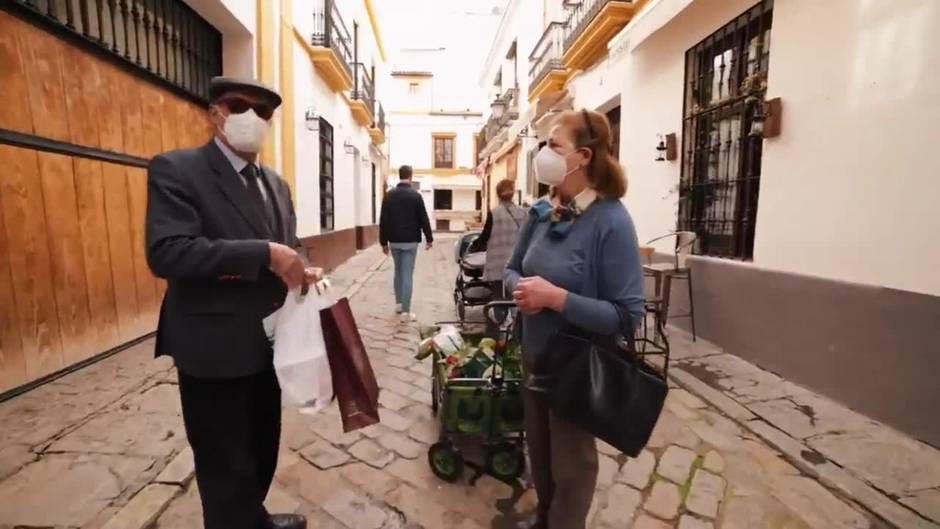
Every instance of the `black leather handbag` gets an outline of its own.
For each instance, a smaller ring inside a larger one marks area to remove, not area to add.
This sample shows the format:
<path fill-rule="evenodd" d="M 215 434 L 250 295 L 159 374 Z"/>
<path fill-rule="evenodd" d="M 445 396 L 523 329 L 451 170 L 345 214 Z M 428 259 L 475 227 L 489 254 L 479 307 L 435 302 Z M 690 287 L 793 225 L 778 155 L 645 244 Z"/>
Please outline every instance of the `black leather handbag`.
<path fill-rule="evenodd" d="M 586 430 L 631 457 L 637 456 L 646 445 L 662 411 L 668 388 L 665 375 L 636 355 L 632 340 L 595 336 L 575 330 L 559 330 L 530 380 L 530 389 L 543 392 L 552 411 L 562 418 Z"/>

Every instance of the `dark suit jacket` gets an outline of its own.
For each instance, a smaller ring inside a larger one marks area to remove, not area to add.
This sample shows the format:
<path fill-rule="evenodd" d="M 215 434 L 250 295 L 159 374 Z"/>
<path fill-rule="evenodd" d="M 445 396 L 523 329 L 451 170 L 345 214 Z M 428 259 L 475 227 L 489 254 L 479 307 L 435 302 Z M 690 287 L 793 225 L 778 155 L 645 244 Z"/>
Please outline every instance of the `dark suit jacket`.
<path fill-rule="evenodd" d="M 276 208 L 277 226 L 269 227 L 262 214 L 252 202 L 241 178 L 216 144 L 211 142 L 203 147 L 169 152 L 155 157 L 148 168 L 147 254 L 150 267 L 155 275 L 168 280 L 168 287 L 162 304 L 157 332 L 156 355 L 171 355 L 181 371 L 194 377 L 231 378 L 252 375 L 271 368 L 272 352 L 261 321 L 284 303 L 287 287 L 269 268 L 269 240 L 299 248 L 296 232 L 296 220 L 288 186 L 274 171 L 266 167 L 262 169 L 268 197 L 273 198 Z"/>
<path fill-rule="evenodd" d="M 401 183 L 388 192 L 382 202 L 380 218 L 380 245 L 385 246 L 389 243 L 421 243 L 422 231 L 427 242 L 433 242 L 433 234 L 422 196 L 409 183 Z"/>

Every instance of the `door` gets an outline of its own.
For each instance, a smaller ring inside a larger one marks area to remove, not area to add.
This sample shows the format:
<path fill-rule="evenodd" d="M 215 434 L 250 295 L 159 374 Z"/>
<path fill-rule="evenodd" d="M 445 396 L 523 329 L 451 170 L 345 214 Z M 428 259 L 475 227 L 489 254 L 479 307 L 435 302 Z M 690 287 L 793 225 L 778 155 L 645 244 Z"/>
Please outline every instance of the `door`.
<path fill-rule="evenodd" d="M 0 112 L 0 293 L 0 394 L 51 374 L 153 332 L 166 284 L 152 275 L 146 259 L 145 224 L 148 160 L 161 152 L 201 145 L 211 136 L 203 107 L 191 101 L 195 96 L 179 85 L 172 90 L 151 82 L 152 75 L 140 72 L 145 67 L 100 58 L 107 50 L 65 34 L 85 31 L 63 21 L 58 25 L 35 25 L 4 10 L 0 9 L 1 86 L 4 99 Z M 15 2 L 27 7 L 48 4 L 53 15 L 71 16 L 73 4 L 87 7 L 87 2 L 74 1 L 53 3 Z M 98 11 L 85 13 L 94 19 Z"/>
<path fill-rule="evenodd" d="M 371 193 L 372 197 L 371 204 L 371 209 L 372 215 L 371 217 L 373 225 L 377 224 L 377 185 L 376 164 L 371 162 Z"/>

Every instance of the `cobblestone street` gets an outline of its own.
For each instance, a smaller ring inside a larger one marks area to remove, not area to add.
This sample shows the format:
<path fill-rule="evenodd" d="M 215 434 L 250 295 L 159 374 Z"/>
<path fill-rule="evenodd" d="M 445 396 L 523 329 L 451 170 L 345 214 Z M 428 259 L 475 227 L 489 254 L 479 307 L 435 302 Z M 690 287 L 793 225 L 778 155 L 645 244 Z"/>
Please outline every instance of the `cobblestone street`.
<path fill-rule="evenodd" d="M 795 529 L 938 528 L 927 518 L 940 519 L 940 455 L 935 451 L 701 342 L 693 345 L 675 330 L 674 386 L 652 440 L 640 457 L 630 460 L 601 443 L 601 470 L 591 524 L 593 529 L 733 529 L 778 528 Z M 167 361 L 154 361 L 149 339 L 107 359 L 0 404 L 0 527 L 78 527 L 92 529 L 200 529 L 199 503 L 181 419 L 174 371 Z M 474 483 L 445 484 L 432 475 L 426 459 L 428 445 L 438 439 L 436 422 L 430 411 L 429 365 L 413 359 L 418 339 L 415 326 L 396 323 L 391 292 L 391 265 L 375 247 L 356 256 L 333 275 L 335 287 L 349 295 L 382 389 L 382 424 L 344 435 L 335 406 L 312 418 L 286 409 L 283 418 L 282 450 L 276 483 L 268 499 L 269 511 L 307 514 L 310 529 L 511 528 L 535 507 L 534 492 L 483 477 Z M 416 309 L 422 322 L 454 318 L 452 294 L 454 271 L 452 241 L 442 240 L 432 252 L 420 252 L 416 274 Z"/>

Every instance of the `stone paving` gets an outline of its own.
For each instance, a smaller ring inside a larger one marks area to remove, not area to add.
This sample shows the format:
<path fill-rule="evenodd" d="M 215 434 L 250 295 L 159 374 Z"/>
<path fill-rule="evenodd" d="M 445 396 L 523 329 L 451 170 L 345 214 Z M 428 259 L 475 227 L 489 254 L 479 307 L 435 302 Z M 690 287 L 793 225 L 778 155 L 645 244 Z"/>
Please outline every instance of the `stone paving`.
<path fill-rule="evenodd" d="M 934 528 L 940 501 L 933 450 L 750 365 L 703 342 L 693 344 L 673 330 L 675 350 L 674 386 L 648 448 L 633 460 L 600 442 L 600 476 L 590 524 L 591 529 L 715 529 L 849 529 L 904 527 Z M 151 358 L 152 342 L 147 342 L 0 405 L 0 527 L 78 527 L 90 529 L 201 528 L 198 494 L 192 478 L 192 455 L 186 447 L 172 366 Z M 267 501 L 270 511 L 307 514 L 311 529 L 511 528 L 535 507 L 535 494 L 523 484 L 507 485 L 488 477 L 446 485 L 432 475 L 426 461 L 427 447 L 439 437 L 430 408 L 429 364 L 412 359 L 417 341 L 415 326 L 398 324 L 392 309 L 390 264 L 374 249 L 361 253 L 333 274 L 335 286 L 349 295 L 382 390 L 382 424 L 345 435 L 334 406 L 311 418 L 290 410 L 284 411 L 282 451 L 276 482 Z M 447 240 L 419 255 L 415 297 L 420 320 L 428 322 L 453 318 L 452 286 L 455 272 L 451 245 Z"/>

